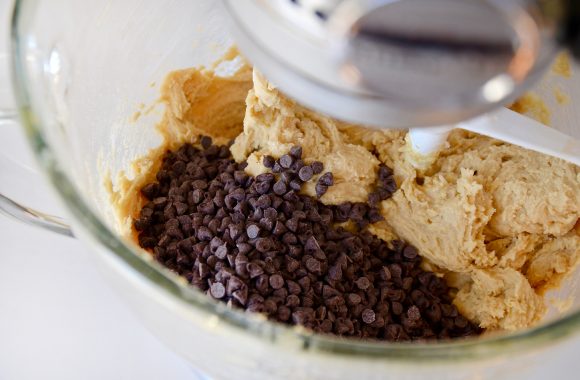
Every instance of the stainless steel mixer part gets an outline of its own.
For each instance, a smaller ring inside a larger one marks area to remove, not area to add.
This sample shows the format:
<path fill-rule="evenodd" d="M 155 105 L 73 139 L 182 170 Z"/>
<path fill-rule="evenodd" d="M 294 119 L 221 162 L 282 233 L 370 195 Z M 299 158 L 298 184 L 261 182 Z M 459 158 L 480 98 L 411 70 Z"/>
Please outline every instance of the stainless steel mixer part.
<path fill-rule="evenodd" d="M 564 6 L 577 0 L 280 0 L 222 0 L 225 10 L 231 17 L 235 38 L 242 52 L 276 85 L 292 97 L 313 108 L 342 120 L 385 128 L 444 125 L 472 118 L 513 100 L 542 76 L 558 50 L 558 42 L 567 10 Z"/>

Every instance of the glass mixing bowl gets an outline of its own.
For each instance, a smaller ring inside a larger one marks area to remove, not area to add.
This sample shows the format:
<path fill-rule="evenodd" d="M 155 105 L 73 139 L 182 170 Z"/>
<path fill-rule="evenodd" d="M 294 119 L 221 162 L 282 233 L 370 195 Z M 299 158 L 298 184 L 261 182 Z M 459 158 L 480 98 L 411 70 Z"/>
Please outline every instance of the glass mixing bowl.
<path fill-rule="evenodd" d="M 576 283 L 580 276 L 577 271 L 553 297 L 570 298 L 573 306 L 565 314 L 552 310 L 542 324 L 532 329 L 509 334 L 496 334 L 477 339 L 453 342 L 403 344 L 359 342 L 315 335 L 269 322 L 258 316 L 228 309 L 225 305 L 211 300 L 156 263 L 146 254 L 125 241 L 115 232 L 113 215 L 103 180 L 105 174 L 129 168 L 132 161 L 160 143 L 161 139 L 153 128 L 164 111 L 160 105 L 136 120 L 132 116 L 146 105 L 155 104 L 163 78 L 169 71 L 214 62 L 232 43 L 217 2 L 212 0 L 145 0 L 95 1 L 55 0 L 51 1 L 17 0 L 15 4 L 12 22 L 12 76 L 20 121 L 42 168 L 64 203 L 74 234 L 94 250 L 94 261 L 147 327 L 169 346 L 210 378 L 303 379 L 410 379 L 428 376 L 432 379 L 500 378 L 532 369 L 547 347 L 580 330 L 580 290 Z M 553 125 L 570 134 L 580 134 L 573 121 L 580 120 L 580 107 L 572 105 L 558 107 L 553 94 L 556 85 L 574 99 L 580 99 L 580 81 L 550 74 L 540 90 L 554 110 Z M 15 193 L 12 200 L 2 196 L 0 202 L 5 212 L 64 234 L 72 234 L 67 225 L 59 219 L 23 206 Z M 5 121 L 17 121 L 7 105 L 2 103 L 0 117 Z M 17 178 L 34 178 L 25 168 L 13 168 Z M 0 190 L 6 195 L 9 181 L 3 181 Z"/>

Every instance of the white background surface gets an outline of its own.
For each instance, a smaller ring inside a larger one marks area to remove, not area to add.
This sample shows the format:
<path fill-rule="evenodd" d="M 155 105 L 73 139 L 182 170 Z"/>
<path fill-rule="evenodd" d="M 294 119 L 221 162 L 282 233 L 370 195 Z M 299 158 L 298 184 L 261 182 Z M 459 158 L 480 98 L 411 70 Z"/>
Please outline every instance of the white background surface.
<path fill-rule="evenodd" d="M 192 379 L 192 373 L 187 364 L 164 347 L 143 327 L 103 281 L 93 267 L 90 258 L 91 253 L 75 240 L 54 235 L 7 219 L 0 214 L 0 380 L 52 379 L 57 380 L 97 380 L 136 379 L 143 380 L 166 379 Z"/>
<path fill-rule="evenodd" d="M 0 214 L 0 380 L 26 380 L 30 379 L 61 380 L 103 380 L 132 379 L 147 380 L 168 379 L 177 380 L 195 378 L 192 372 L 184 361 L 168 350 L 140 325 L 136 318 L 104 282 L 92 265 L 91 254 L 79 241 L 55 235 L 9 220 Z M 531 379 L 580 379 L 580 338 L 575 338 L 550 351 L 540 369 Z M 23 138 L 12 131 L 6 134 L 6 125 L 0 124 L 0 152 L 19 150 L 21 146 L 12 140 Z M 2 21 L 6 19 L 9 0 L 0 0 L 0 14 Z M 50 200 L 47 209 L 59 208 Z M 0 40 L 0 53 L 4 46 Z M 0 29 L 7 24 L 0 22 Z"/>

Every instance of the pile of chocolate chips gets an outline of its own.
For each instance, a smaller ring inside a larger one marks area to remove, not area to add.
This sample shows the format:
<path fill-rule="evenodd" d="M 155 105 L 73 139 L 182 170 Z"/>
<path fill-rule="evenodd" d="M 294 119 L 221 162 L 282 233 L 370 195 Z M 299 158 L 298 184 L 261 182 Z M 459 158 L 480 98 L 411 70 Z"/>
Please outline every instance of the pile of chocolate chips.
<path fill-rule="evenodd" d="M 213 146 L 210 138 L 202 137 L 201 150 L 187 143 L 175 152 L 166 152 L 156 182 L 143 186 L 142 195 L 148 200 L 134 224 L 142 247 L 152 251 L 156 260 L 184 277 L 192 284 L 216 299 L 249 311 L 263 313 L 273 320 L 288 324 L 301 325 L 316 332 L 349 337 L 395 341 L 456 338 L 479 334 L 481 330 L 467 321 L 451 303 L 448 287 L 442 279 L 420 268 L 420 258 L 415 248 L 400 241 L 393 241 L 391 247 L 365 230 L 366 224 L 382 219 L 376 207 L 379 200 L 388 198 L 397 188 L 388 167 L 381 167 L 376 191 L 369 198 L 369 204 L 358 203 L 329 206 L 298 192 L 303 183 L 317 178 L 316 190 L 319 197 L 333 184 L 332 173 L 323 173 L 323 165 L 317 161 L 307 165 L 301 159 L 302 151 L 298 146 L 277 160 L 266 156 L 263 164 L 272 171 L 252 178 L 244 172 L 245 163 L 239 164 L 232 160 L 228 146 Z M 358 231 L 352 232 L 336 225 L 350 220 Z"/>

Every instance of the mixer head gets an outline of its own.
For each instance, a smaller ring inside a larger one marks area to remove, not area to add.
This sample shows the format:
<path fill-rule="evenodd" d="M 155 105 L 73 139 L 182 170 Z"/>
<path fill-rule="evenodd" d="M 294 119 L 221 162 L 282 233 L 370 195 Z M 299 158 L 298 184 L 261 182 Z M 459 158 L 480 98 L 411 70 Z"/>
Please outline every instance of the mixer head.
<path fill-rule="evenodd" d="M 557 7 L 560 1 L 550 1 L 548 9 L 542 0 L 264 0 L 222 0 L 225 10 L 231 17 L 235 38 L 241 50 L 264 75 L 284 92 L 307 106 L 342 120 L 384 128 L 443 125 L 469 119 L 512 101 L 539 78 L 550 64 L 558 48 L 556 43 L 560 29 L 559 22 L 564 12 Z"/>

